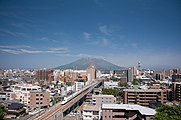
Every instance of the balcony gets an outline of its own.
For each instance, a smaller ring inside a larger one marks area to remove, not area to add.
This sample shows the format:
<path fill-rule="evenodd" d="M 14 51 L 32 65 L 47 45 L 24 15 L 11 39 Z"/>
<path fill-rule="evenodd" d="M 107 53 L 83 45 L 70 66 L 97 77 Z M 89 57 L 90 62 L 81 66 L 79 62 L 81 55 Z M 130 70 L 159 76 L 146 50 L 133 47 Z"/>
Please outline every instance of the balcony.
<path fill-rule="evenodd" d="M 123 116 L 126 114 L 123 112 L 114 112 L 113 111 L 112 116 L 118 115 Z"/>

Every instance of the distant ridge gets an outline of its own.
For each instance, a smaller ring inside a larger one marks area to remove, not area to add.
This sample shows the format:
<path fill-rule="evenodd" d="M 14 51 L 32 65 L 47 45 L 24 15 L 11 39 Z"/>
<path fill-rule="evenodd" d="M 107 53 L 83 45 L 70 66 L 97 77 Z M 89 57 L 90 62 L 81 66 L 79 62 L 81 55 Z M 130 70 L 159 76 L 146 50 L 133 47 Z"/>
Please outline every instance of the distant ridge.
<path fill-rule="evenodd" d="M 113 64 L 102 59 L 94 58 L 83 58 L 79 59 L 71 63 L 65 65 L 61 65 L 61 66 L 55 68 L 55 69 L 59 69 L 63 70 L 67 69 L 71 69 L 84 70 L 91 66 L 94 66 L 96 69 L 101 70 L 117 70 L 124 69 L 124 67 L 121 67 Z"/>

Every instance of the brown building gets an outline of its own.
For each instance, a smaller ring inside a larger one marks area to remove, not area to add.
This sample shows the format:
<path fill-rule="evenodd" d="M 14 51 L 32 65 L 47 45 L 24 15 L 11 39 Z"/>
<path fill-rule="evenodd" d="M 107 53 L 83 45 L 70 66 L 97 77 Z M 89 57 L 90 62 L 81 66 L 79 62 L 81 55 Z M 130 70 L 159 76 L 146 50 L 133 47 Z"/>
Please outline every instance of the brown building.
<path fill-rule="evenodd" d="M 123 104 L 103 104 L 102 107 L 102 120 L 150 120 L 152 116 L 153 117 L 156 113 L 157 112 L 153 109 L 145 107 L 139 105 Z"/>
<path fill-rule="evenodd" d="M 49 70 L 43 69 L 41 70 L 37 70 L 36 73 L 36 78 L 37 80 L 41 85 L 46 84 L 48 84 L 46 83 L 50 81 L 53 80 L 53 75 L 52 77 L 53 73 L 53 70 Z"/>
<path fill-rule="evenodd" d="M 181 82 L 173 82 L 172 85 L 173 96 L 173 100 L 180 102 L 181 102 Z"/>
<path fill-rule="evenodd" d="M 30 108 L 34 108 L 38 107 L 41 108 L 45 108 L 49 106 L 50 102 L 50 93 L 46 91 L 34 91 L 36 92 L 31 91 L 30 94 L 30 99 L 29 97 L 30 100 L 28 104 Z"/>
<path fill-rule="evenodd" d="M 157 89 L 125 89 L 123 90 L 124 92 L 124 104 L 137 104 L 145 106 L 149 106 L 149 103 L 153 101 L 155 101 L 159 103 L 166 103 L 167 97 L 167 92 L 165 90 Z"/>

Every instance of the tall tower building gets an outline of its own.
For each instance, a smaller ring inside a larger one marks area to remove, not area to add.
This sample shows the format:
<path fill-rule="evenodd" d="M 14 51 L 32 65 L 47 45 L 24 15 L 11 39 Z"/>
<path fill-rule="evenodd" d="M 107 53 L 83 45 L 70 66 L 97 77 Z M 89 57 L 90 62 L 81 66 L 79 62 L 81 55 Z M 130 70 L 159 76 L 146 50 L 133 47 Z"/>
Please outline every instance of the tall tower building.
<path fill-rule="evenodd" d="M 133 68 L 131 67 L 132 68 L 128 68 L 127 77 L 127 82 L 133 82 Z"/>
<path fill-rule="evenodd" d="M 137 69 L 135 65 L 133 68 L 133 75 L 136 76 L 137 74 Z"/>
<path fill-rule="evenodd" d="M 94 66 L 92 66 L 86 69 L 86 71 L 88 80 L 92 80 L 96 79 L 96 70 Z"/>

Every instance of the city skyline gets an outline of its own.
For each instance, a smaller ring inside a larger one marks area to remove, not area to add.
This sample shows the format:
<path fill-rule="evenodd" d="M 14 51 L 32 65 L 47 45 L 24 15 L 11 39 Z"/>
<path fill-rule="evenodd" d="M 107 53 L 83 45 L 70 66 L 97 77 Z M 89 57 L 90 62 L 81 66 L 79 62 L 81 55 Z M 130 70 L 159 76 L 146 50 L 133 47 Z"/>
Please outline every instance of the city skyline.
<path fill-rule="evenodd" d="M 178 0 L 171 1 L 167 0 L 154 0 L 150 1 L 138 0 L 115 0 L 111 1 L 105 0 L 81 0 L 73 1 L 75 0 L 36 1 L 25 1 L 21 0 L 17 1 L 12 1 L 0 0 L 0 57 L 1 61 L 0 68 L 52 68 L 69 63 L 83 57 L 91 57 L 102 58 L 119 66 L 128 67 L 136 65 L 138 61 L 141 61 L 143 68 L 155 67 L 172 68 L 180 68 L 181 64 L 180 62 L 181 56 L 180 52 L 181 50 L 181 40 L 180 42 L 181 34 L 181 2 Z"/>

